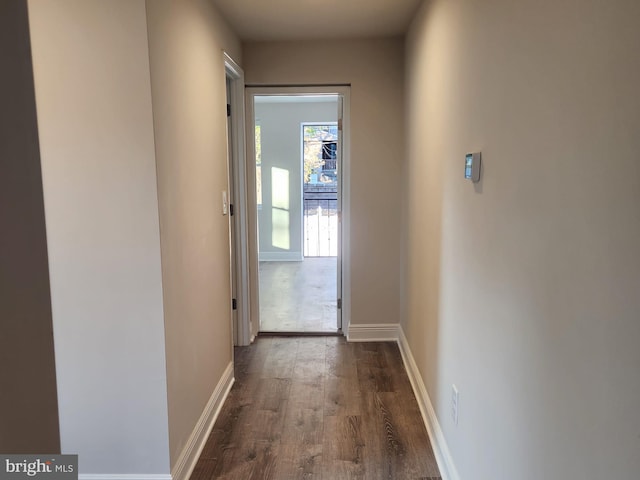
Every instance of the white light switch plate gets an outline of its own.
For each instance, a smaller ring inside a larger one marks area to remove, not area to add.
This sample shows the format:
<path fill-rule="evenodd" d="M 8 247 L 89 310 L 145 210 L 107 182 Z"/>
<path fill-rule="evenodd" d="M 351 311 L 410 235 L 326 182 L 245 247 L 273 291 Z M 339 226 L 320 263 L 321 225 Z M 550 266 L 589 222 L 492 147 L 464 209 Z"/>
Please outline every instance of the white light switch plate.
<path fill-rule="evenodd" d="M 223 191 L 222 194 L 222 213 L 223 215 L 227 215 L 228 213 L 228 202 L 227 191 Z"/>

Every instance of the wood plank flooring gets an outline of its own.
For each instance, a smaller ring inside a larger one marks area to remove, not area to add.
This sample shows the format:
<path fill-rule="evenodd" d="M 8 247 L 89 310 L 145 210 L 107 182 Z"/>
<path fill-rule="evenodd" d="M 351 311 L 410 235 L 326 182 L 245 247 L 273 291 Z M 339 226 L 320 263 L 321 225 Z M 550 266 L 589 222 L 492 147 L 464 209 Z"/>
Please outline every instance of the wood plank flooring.
<path fill-rule="evenodd" d="M 330 480 L 353 479 L 371 480 L 396 479 L 441 480 L 431 446 L 397 346 L 393 343 L 347 343 L 343 337 L 260 337 L 250 347 L 238 347 L 235 351 L 235 383 L 224 405 L 192 475 L 190 480 L 228 479 L 255 480 L 321 479 Z"/>

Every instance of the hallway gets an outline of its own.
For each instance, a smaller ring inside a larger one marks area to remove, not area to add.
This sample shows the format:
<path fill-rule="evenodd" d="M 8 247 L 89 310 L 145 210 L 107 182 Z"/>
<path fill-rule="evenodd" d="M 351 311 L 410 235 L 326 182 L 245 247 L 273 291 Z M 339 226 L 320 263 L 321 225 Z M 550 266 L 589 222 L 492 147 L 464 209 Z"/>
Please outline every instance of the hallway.
<path fill-rule="evenodd" d="M 348 343 L 341 337 L 286 338 L 260 337 L 252 346 L 235 348 L 235 383 L 223 407 L 192 475 L 190 480 L 229 479 L 275 479 L 306 478 L 334 480 L 350 478 L 367 479 L 440 479 L 432 449 L 397 346 L 392 343 Z"/>
<path fill-rule="evenodd" d="M 640 94 L 640 2 L 409 0 L 257 2 L 253 0 L 0 0 L 0 56 L 5 59 L 0 91 L 0 223 L 4 247 L 0 256 L 1 381 L 0 452 L 27 455 L 77 454 L 80 480 L 180 480 L 218 478 L 441 478 L 445 480 L 638 479 L 640 470 L 640 254 Z M 338 126 L 334 113 L 270 123 L 255 97 L 312 96 L 318 107 L 331 95 L 341 97 L 341 128 L 320 139 L 323 152 L 304 168 L 304 125 Z M 341 275 L 300 275 L 288 286 L 275 270 L 272 294 L 260 287 L 259 262 L 299 261 L 306 255 L 339 253 Z M 288 296 L 298 302 L 273 325 L 258 303 Z M 305 208 L 304 182 L 333 183 L 334 174 L 340 186 Z M 311 338 L 263 338 L 259 330 L 332 330 Z M 292 124 L 296 141 L 267 145 L 269 124 L 277 132 Z M 345 343 L 397 340 L 417 399 L 413 398 L 394 343 Z M 338 283 L 326 296 L 302 278 Z M 479 161 L 479 177 L 465 178 L 468 154 Z M 329 249 L 312 248 L 326 239 Z"/>

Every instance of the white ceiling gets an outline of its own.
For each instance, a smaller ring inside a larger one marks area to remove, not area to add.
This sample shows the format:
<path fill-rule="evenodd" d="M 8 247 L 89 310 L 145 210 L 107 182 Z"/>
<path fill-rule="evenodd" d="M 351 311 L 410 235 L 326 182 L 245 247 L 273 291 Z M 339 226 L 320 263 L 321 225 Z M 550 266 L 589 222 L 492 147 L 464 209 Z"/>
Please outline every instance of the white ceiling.
<path fill-rule="evenodd" d="M 359 38 L 401 35 L 405 33 L 412 17 L 422 0 L 211 0 L 242 40 L 249 41 L 320 39 L 347 38 Z"/>

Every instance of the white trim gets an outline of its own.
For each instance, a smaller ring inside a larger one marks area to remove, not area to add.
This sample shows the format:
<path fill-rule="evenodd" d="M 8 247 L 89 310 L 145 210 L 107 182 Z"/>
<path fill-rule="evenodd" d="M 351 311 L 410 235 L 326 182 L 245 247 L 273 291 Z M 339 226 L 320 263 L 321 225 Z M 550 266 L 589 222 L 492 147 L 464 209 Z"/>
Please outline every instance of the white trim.
<path fill-rule="evenodd" d="M 194 468 L 208 438 L 215 422 L 234 382 L 233 371 L 233 362 L 230 362 L 218 384 L 214 390 L 200 418 L 196 424 L 175 465 L 171 473 L 171 480 L 188 480 Z"/>
<path fill-rule="evenodd" d="M 350 327 L 351 311 L 351 203 L 351 188 L 350 131 L 350 87 L 344 89 L 339 100 L 339 119 L 342 123 L 342 129 L 338 132 L 340 143 L 338 166 L 339 171 L 338 175 L 339 181 L 338 199 L 339 215 L 339 232 L 340 238 L 338 256 L 338 294 L 342 304 L 338 313 L 337 326 L 344 332 L 348 332 Z"/>
<path fill-rule="evenodd" d="M 78 480 L 173 480 L 170 474 L 78 474 Z"/>
<path fill-rule="evenodd" d="M 236 343 L 242 346 L 250 345 L 251 328 L 250 321 L 250 293 L 249 272 L 248 221 L 247 174 L 246 147 L 245 134 L 244 73 L 240 66 L 224 51 L 224 59 L 225 75 L 231 79 L 230 92 L 231 101 L 232 145 L 232 152 L 234 192 L 234 202 L 235 213 L 232 219 L 235 223 L 236 275 L 237 316 L 234 330 L 237 334 Z"/>
<path fill-rule="evenodd" d="M 363 342 L 386 341 L 397 341 L 399 324 L 351 324 L 348 329 L 347 340 L 350 342 Z"/>
<path fill-rule="evenodd" d="M 242 69 L 233 59 L 226 51 L 223 51 L 225 67 L 225 71 L 233 78 L 244 78 L 244 73 Z"/>
<path fill-rule="evenodd" d="M 459 476 L 442 430 L 438 421 L 437 416 L 425 386 L 401 325 L 398 329 L 399 335 L 398 343 L 402 358 L 421 412 L 434 452 L 440 471 L 443 480 L 460 480 Z"/>
<path fill-rule="evenodd" d="M 299 262 L 304 260 L 302 252 L 259 252 L 259 261 L 262 262 L 278 261 L 285 262 Z"/>
<path fill-rule="evenodd" d="M 305 95 L 303 100 L 301 100 L 299 95 L 294 95 L 288 96 L 284 95 L 272 96 L 260 96 L 255 101 L 256 104 L 283 103 L 331 103 L 337 101 L 337 98 L 333 98 L 338 96 L 336 95 L 319 94 L 321 95 Z"/>
<path fill-rule="evenodd" d="M 250 326 L 251 336 L 254 337 L 259 330 L 260 323 L 259 276 L 258 215 L 258 211 L 262 209 L 262 205 L 257 205 L 256 178 L 255 149 L 255 117 L 254 98 L 250 93 L 250 88 L 245 88 L 245 132 L 253 132 L 245 136 L 247 158 L 245 174 L 245 192 L 247 207 L 248 222 L 247 239 L 249 251 L 248 263 L 250 267 L 249 271 L 250 299 Z"/>

